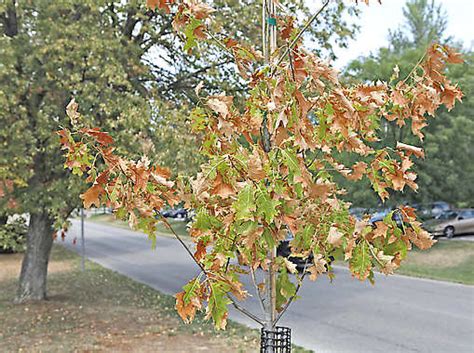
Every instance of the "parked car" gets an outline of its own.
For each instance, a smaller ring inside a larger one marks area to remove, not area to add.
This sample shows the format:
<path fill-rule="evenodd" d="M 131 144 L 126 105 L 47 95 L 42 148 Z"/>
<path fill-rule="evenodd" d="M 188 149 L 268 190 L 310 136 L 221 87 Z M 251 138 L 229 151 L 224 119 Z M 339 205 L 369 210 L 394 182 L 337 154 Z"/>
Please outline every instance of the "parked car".
<path fill-rule="evenodd" d="M 182 208 L 177 208 L 179 209 L 169 209 L 161 211 L 162 216 L 168 218 L 184 219 L 188 218 L 188 212 L 186 209 Z"/>
<path fill-rule="evenodd" d="M 443 213 L 448 211 L 451 210 L 451 206 L 447 203 L 443 201 L 436 201 L 436 202 L 425 204 L 414 205 L 414 208 L 418 211 L 418 215 L 423 219 L 432 219 L 437 217 Z"/>
<path fill-rule="evenodd" d="M 291 256 L 291 250 L 290 243 L 293 238 L 292 232 L 288 232 L 286 240 L 281 241 L 277 248 L 277 256 L 285 257 L 291 262 L 296 265 L 296 267 L 299 272 L 303 272 L 305 267 L 310 267 L 312 263 L 314 258 L 312 253 L 306 258 Z M 330 256 L 329 258 L 328 265 L 330 265 L 334 261 L 334 257 Z"/>
<path fill-rule="evenodd" d="M 440 214 L 434 219 L 424 222 L 422 226 L 434 236 L 439 236 L 443 235 L 449 238 L 451 238 L 456 235 L 465 234 L 474 234 L 474 209 L 461 209 L 457 210 L 452 210 L 446 211 Z"/>
<path fill-rule="evenodd" d="M 372 225 L 375 225 L 375 222 L 381 221 L 393 210 L 389 208 L 388 208 L 377 211 L 373 214 L 372 215 L 369 221 Z M 397 226 L 401 228 L 402 226 L 403 220 L 401 215 L 400 212 L 394 212 L 392 216 L 392 220 L 396 221 Z"/>

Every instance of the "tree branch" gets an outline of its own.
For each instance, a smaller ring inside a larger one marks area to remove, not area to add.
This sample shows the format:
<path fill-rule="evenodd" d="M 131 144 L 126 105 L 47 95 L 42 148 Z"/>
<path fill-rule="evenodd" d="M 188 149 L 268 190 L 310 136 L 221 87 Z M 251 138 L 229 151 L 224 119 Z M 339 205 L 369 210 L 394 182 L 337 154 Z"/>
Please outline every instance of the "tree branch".
<path fill-rule="evenodd" d="M 250 266 L 250 270 L 252 282 L 255 288 L 259 301 L 260 306 L 263 313 L 265 313 L 265 304 L 263 298 L 261 294 L 258 286 L 256 282 L 256 279 L 255 272 L 252 266 Z"/>
<path fill-rule="evenodd" d="M 197 260 L 192 252 L 185 243 L 182 239 L 175 231 L 166 219 L 165 217 L 160 214 L 160 216 L 164 223 L 167 227 L 173 234 L 180 243 L 185 249 L 190 256 L 199 267 L 207 278 L 209 278 L 209 274 L 201 263 Z M 263 326 L 263 322 L 256 316 L 248 311 L 237 303 L 235 299 L 227 293 L 226 295 L 232 303 L 235 309 L 239 311 L 251 319 Z"/>
<path fill-rule="evenodd" d="M 308 263 L 308 259 L 307 257 L 303 270 L 303 274 L 300 279 L 296 288 L 295 293 L 288 301 L 284 307 L 275 320 L 273 324 L 276 325 L 277 323 L 287 310 L 296 297 L 299 291 L 302 286 L 303 281 L 306 275 L 306 270 Z"/>
<path fill-rule="evenodd" d="M 319 10 L 312 16 L 311 17 L 306 24 L 300 31 L 293 40 L 288 46 L 275 65 L 271 73 L 271 77 L 275 73 L 276 67 L 278 67 L 284 59 L 290 52 L 292 49 L 297 43 L 302 36 L 309 28 L 312 24 L 317 18 L 324 10 L 330 2 L 331 1 L 327 0 Z"/>
<path fill-rule="evenodd" d="M 248 311 L 244 308 L 238 304 L 234 298 L 228 294 L 227 295 L 227 296 L 231 301 L 235 309 L 239 311 L 256 322 L 262 326 L 264 326 L 264 324 L 262 320 L 261 320 L 256 316 Z"/>

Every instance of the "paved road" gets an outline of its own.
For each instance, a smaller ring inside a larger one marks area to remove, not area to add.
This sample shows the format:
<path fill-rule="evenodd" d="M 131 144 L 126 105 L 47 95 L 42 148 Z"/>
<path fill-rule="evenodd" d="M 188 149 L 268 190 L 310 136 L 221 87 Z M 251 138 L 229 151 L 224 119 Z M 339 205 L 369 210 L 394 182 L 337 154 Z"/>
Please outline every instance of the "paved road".
<path fill-rule="evenodd" d="M 434 352 L 447 353 L 474 352 L 474 287 L 399 276 L 377 276 L 375 286 L 352 279 L 348 271 L 337 267 L 335 280 L 332 284 L 326 279 L 306 283 L 301 293 L 302 298 L 291 306 L 281 324 L 292 327 L 294 342 L 319 353 L 344 352 Z M 199 273 L 195 265 L 178 243 L 173 238 L 159 237 L 156 250 L 152 250 L 146 236 L 127 230 L 94 223 L 86 222 L 86 252 L 88 258 L 168 294 L 174 294 L 192 277 Z M 79 223 L 75 221 L 65 244 L 79 252 L 79 245 L 73 246 L 70 241 L 79 234 Z M 230 318 L 254 327 L 253 323 L 232 310 Z M 259 309 L 256 300 L 252 298 L 244 304 L 257 314 Z"/>

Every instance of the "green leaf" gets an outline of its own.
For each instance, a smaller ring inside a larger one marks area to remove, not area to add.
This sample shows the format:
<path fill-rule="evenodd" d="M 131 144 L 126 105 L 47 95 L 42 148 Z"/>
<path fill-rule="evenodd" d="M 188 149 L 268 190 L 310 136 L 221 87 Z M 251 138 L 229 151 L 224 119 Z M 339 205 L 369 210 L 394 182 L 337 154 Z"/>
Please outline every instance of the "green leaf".
<path fill-rule="evenodd" d="M 185 293 L 183 297 L 184 303 L 187 305 L 190 301 L 192 297 L 196 296 L 196 292 L 200 289 L 200 281 L 199 276 L 194 279 L 188 282 L 183 288 L 183 289 Z"/>
<path fill-rule="evenodd" d="M 279 310 L 288 300 L 290 298 L 296 294 L 296 287 L 294 283 L 290 281 L 287 271 L 285 267 L 283 267 L 280 272 L 277 279 L 276 284 L 276 290 L 277 294 L 276 301 L 276 306 Z"/>
<path fill-rule="evenodd" d="M 296 154 L 296 152 L 291 150 L 281 150 L 282 154 L 284 158 L 284 164 L 288 167 L 289 171 L 292 176 L 297 176 L 301 174 L 300 168 Z"/>
<path fill-rule="evenodd" d="M 326 116 L 330 116 L 334 115 L 334 110 L 332 104 L 328 103 L 327 103 L 324 109 L 324 113 Z"/>
<path fill-rule="evenodd" d="M 207 312 L 212 318 L 214 322 L 216 329 L 224 329 L 227 311 L 227 305 L 230 304 L 230 300 L 227 298 L 226 293 L 230 290 L 229 285 L 224 284 L 220 283 L 211 283 L 210 285 L 211 291 L 208 303 Z"/>
<path fill-rule="evenodd" d="M 192 130 L 197 131 L 201 131 L 205 129 L 207 122 L 207 117 L 204 110 L 200 107 L 197 107 L 191 111 L 191 119 L 192 123 L 191 126 Z"/>
<path fill-rule="evenodd" d="M 215 217 L 210 215 L 209 214 L 206 209 L 201 209 L 197 212 L 195 222 L 193 225 L 195 228 L 203 230 L 209 230 L 215 228 L 220 228 L 222 225 L 220 221 Z"/>
<path fill-rule="evenodd" d="M 387 245 L 383 248 L 383 252 L 387 255 L 395 256 L 398 252 L 403 260 L 406 257 L 408 249 L 406 244 L 403 240 L 399 239 L 399 240 Z"/>
<path fill-rule="evenodd" d="M 370 274 L 372 266 L 371 261 L 368 245 L 365 241 L 363 241 L 356 245 L 353 252 L 352 257 L 349 263 L 351 272 L 359 279 L 362 280 L 366 279 Z"/>
<path fill-rule="evenodd" d="M 195 29 L 199 27 L 202 23 L 202 21 L 195 18 L 192 18 L 190 22 L 187 25 L 183 32 L 186 38 L 186 41 L 183 50 L 186 51 L 193 48 L 193 47 L 197 46 L 197 42 L 196 38 L 194 34 Z"/>
<path fill-rule="evenodd" d="M 253 221 L 248 221 L 240 224 L 236 225 L 235 230 L 238 234 L 245 236 L 253 232 L 257 227 L 257 222 Z"/>
<path fill-rule="evenodd" d="M 277 245 L 276 244 L 271 233 L 268 229 L 269 228 L 265 228 L 262 235 L 262 239 L 266 242 L 268 248 L 272 248 Z"/>
<path fill-rule="evenodd" d="M 236 211 L 235 218 L 236 221 L 241 220 L 250 220 L 254 218 L 253 214 L 256 210 L 254 191 L 252 185 L 248 184 L 239 192 L 237 200 L 233 203 L 232 208 Z"/>
<path fill-rule="evenodd" d="M 256 201 L 257 209 L 257 213 L 262 216 L 263 216 L 266 222 L 269 223 L 273 222 L 274 218 L 278 213 L 277 207 L 281 203 L 277 200 L 273 200 L 270 196 L 266 189 L 259 189 L 257 192 L 257 197 Z"/>

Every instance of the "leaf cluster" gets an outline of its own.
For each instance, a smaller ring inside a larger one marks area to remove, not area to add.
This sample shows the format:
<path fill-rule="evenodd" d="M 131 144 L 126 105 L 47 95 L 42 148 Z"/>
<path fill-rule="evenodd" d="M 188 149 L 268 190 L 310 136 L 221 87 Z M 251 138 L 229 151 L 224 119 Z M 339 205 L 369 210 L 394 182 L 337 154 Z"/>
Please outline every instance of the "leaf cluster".
<path fill-rule="evenodd" d="M 193 257 L 202 272 L 178 293 L 176 308 L 185 321 L 193 320 L 196 310 L 205 310 L 218 329 L 225 327 L 228 305 L 245 298 L 248 294 L 239 278 L 244 274 L 253 275 L 257 267 L 278 274 L 276 284 L 276 310 L 283 313 L 296 296 L 305 275 L 289 276 L 296 269 L 288 260 L 274 256 L 274 248 L 291 234 L 291 256 L 306 259 L 305 269 L 313 280 L 324 274 L 334 277 L 330 261 L 338 253 L 343 253 L 353 275 L 360 280 L 373 280 L 374 268 L 391 275 L 414 244 L 423 250 L 435 243 L 418 221 L 411 207 L 401 207 L 372 227 L 367 216 L 359 221 L 349 214 L 349 204 L 340 198 L 345 193 L 336 180 L 337 174 L 352 182 L 365 178 L 383 201 L 390 196 L 389 190 L 402 191 L 406 186 L 416 190 L 416 174 L 411 170 L 413 157 L 424 157 L 422 148 L 400 142 L 393 146 L 373 147 L 379 140 L 380 121 L 394 121 L 400 126 L 410 124 L 412 134 L 421 139 L 428 119 L 443 104 L 450 110 L 463 93 L 444 76 L 445 64 L 463 62 L 458 54 L 448 47 L 435 44 L 405 79 L 394 82 L 347 86 L 341 83 L 335 70 L 315 54 L 303 49 L 298 29 L 288 19 L 278 35 L 283 45 L 272 56 L 271 64 L 263 66 L 259 51 L 231 39 L 221 44 L 234 58 L 238 70 L 250 88 L 243 109 L 236 105 L 233 96 L 221 94 L 201 98 L 192 115 L 194 129 L 203 136 L 201 152 L 208 158 L 195 178 L 179 178 L 174 182 L 146 161 L 128 161 L 115 154 L 109 135 L 96 129 L 86 128 L 60 131 L 67 158 L 66 166 L 80 173 L 85 171 L 92 186 L 83 196 L 86 205 L 104 203 L 112 207 L 121 218 L 127 217 L 133 225 L 144 223 L 150 236 L 154 234 L 155 218 L 165 201 L 172 204 L 179 200 L 197 211 L 189 230 L 196 247 Z M 184 1 L 177 4 L 174 26 L 191 50 L 199 40 L 206 40 L 213 11 L 207 3 Z M 339 157 L 349 153 L 358 161 L 347 167 Z M 93 150 L 107 166 L 99 172 Z M 262 284 L 255 283 L 259 296 L 263 298 Z M 402 222 L 397 225 L 395 213 Z M 195 93 L 200 96 L 200 86 Z"/>

